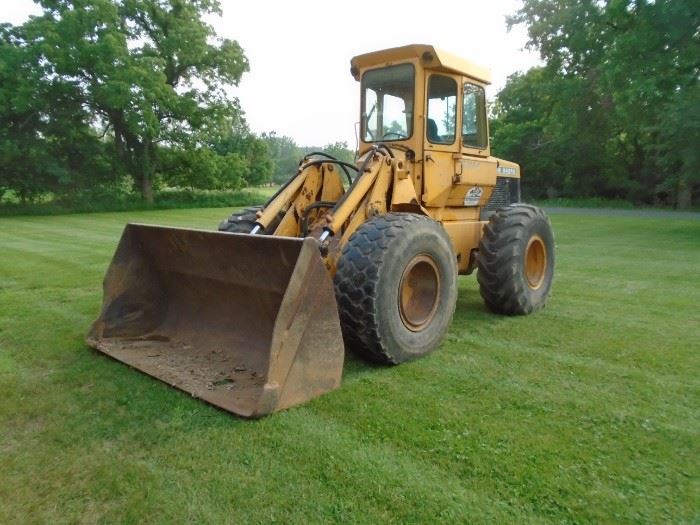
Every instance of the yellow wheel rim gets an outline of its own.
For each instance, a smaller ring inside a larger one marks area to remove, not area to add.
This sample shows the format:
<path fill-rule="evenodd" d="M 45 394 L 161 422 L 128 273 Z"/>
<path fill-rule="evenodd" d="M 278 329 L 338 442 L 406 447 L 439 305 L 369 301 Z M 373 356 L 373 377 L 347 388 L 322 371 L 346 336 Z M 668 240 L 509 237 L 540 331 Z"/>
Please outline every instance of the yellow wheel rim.
<path fill-rule="evenodd" d="M 525 274 L 529 287 L 534 290 L 540 289 L 545 279 L 547 264 L 547 251 L 543 239 L 538 235 L 533 235 L 530 239 L 527 245 L 525 255 Z"/>
<path fill-rule="evenodd" d="M 437 310 L 441 284 L 439 272 L 432 258 L 425 255 L 418 255 L 411 260 L 404 271 L 399 286 L 399 311 L 404 324 L 410 331 L 419 331 L 428 326 L 434 317 Z"/>

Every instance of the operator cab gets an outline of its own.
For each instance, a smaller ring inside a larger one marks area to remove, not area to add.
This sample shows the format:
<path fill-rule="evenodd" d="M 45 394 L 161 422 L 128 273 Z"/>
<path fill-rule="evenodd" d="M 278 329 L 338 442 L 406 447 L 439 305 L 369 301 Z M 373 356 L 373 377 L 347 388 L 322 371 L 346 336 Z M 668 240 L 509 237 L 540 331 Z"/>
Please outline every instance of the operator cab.
<path fill-rule="evenodd" d="M 411 45 L 371 53 L 353 58 L 351 72 L 361 83 L 361 115 L 360 122 L 361 152 L 372 144 L 383 142 L 399 143 L 419 154 L 423 150 L 435 150 L 488 157 L 489 153 L 488 128 L 484 87 L 491 81 L 488 71 L 465 60 L 427 45 Z"/>
<path fill-rule="evenodd" d="M 399 158 L 404 159 L 424 214 L 430 208 L 450 208 L 450 217 L 467 221 L 486 220 L 500 206 L 520 200 L 520 169 L 517 164 L 491 156 L 486 107 L 485 87 L 490 83 L 490 71 L 473 63 L 429 45 L 409 45 L 356 56 L 351 61 L 351 74 L 360 82 L 361 94 L 359 156 L 383 143 Z"/>

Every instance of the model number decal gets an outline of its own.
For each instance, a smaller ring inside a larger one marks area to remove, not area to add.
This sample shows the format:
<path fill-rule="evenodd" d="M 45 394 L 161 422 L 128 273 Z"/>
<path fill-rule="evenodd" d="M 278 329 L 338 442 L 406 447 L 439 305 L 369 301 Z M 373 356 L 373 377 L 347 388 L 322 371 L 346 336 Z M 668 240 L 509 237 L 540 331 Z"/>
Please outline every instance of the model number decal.
<path fill-rule="evenodd" d="M 516 168 L 510 167 L 497 167 L 497 171 L 499 174 L 506 175 L 515 175 L 518 173 L 517 172 Z"/>
<path fill-rule="evenodd" d="M 483 188 L 476 186 L 469 189 L 466 194 L 464 200 L 464 206 L 474 206 L 478 205 L 480 201 L 483 194 Z"/>

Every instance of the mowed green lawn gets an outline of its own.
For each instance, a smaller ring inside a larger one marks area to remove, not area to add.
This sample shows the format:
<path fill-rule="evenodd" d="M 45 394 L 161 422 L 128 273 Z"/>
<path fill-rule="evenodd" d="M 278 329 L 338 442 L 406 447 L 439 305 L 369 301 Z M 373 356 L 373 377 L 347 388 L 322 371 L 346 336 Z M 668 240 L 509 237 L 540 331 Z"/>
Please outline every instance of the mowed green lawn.
<path fill-rule="evenodd" d="M 256 421 L 239 420 L 89 349 L 82 339 L 100 307 L 102 277 L 126 221 L 213 228 L 229 210 L 209 209 L 0 219 L 0 523 L 292 523 L 699 523 L 700 519 L 700 226 L 699 220 L 565 215 L 552 215 L 557 242 L 557 272 L 553 295 L 547 309 L 529 317 L 505 318 L 485 312 L 473 276 L 461 278 L 457 314 L 446 341 L 438 351 L 421 360 L 397 367 L 375 367 L 348 356 L 342 389 L 302 406 Z"/>

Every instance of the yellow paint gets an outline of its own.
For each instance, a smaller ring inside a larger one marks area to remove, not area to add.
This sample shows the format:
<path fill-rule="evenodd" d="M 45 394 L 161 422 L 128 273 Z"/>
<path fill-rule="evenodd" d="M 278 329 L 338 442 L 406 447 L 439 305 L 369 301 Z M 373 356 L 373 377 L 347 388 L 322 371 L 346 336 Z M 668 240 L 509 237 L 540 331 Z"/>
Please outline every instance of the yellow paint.
<path fill-rule="evenodd" d="M 342 235 L 340 242 L 340 246 L 344 246 L 355 231 L 366 221 L 366 217 L 364 211 L 366 208 L 369 197 L 366 197 L 363 201 L 357 212 L 353 215 L 345 229 Z"/>
<path fill-rule="evenodd" d="M 450 238 L 457 258 L 458 271 L 462 274 L 466 273 L 469 268 L 472 255 L 472 250 L 476 249 L 481 238 L 483 226 L 485 222 L 470 220 L 460 221 L 441 222 Z"/>
<path fill-rule="evenodd" d="M 355 79 L 359 81 L 359 72 L 364 69 L 377 64 L 405 62 L 411 59 L 420 59 L 428 67 L 434 70 L 450 73 L 455 73 L 466 76 L 474 80 L 487 84 L 491 84 L 491 72 L 486 68 L 472 62 L 430 45 L 413 44 L 406 46 L 377 51 L 357 56 L 351 59 L 351 66 Z"/>
<path fill-rule="evenodd" d="M 304 182 L 298 196 L 295 201 L 294 206 L 297 216 L 302 217 L 308 205 L 319 200 L 319 195 L 323 181 L 322 166 L 315 165 L 304 170 L 306 175 Z"/>
<path fill-rule="evenodd" d="M 279 236 L 297 237 L 300 233 L 299 222 L 298 222 L 294 206 L 289 206 L 282 220 L 275 230 L 274 235 Z"/>
<path fill-rule="evenodd" d="M 388 156 L 382 155 L 374 155 L 377 157 L 366 172 L 361 174 L 359 179 L 355 183 L 351 191 L 344 196 L 344 200 L 339 204 L 332 214 L 332 218 L 328 225 L 328 229 L 335 234 L 339 233 L 343 224 L 358 207 L 359 203 L 365 196 L 373 185 L 382 166 Z M 357 163 L 362 164 L 362 159 Z"/>
<path fill-rule="evenodd" d="M 344 192 L 343 183 L 341 177 L 342 169 L 337 167 L 332 164 L 323 164 L 323 185 L 320 200 L 325 201 L 334 202 L 338 201 Z"/>
<path fill-rule="evenodd" d="M 257 222 L 265 228 L 267 228 L 282 210 L 286 208 L 293 200 L 306 179 L 306 174 L 303 172 L 297 174 L 293 180 L 283 189 L 275 199 L 266 206 L 258 218 Z"/>
<path fill-rule="evenodd" d="M 453 180 L 455 176 L 455 164 L 452 157 L 452 153 L 448 151 L 430 151 L 425 153 L 424 158 L 424 173 L 423 192 L 422 199 L 425 206 L 431 207 L 444 206 L 453 186 Z"/>
<path fill-rule="evenodd" d="M 376 215 L 381 215 L 387 212 L 387 199 L 389 188 L 392 178 L 392 167 L 384 162 L 380 163 L 380 170 L 373 186 L 369 194 L 369 199 L 364 208 L 366 218 L 370 218 Z"/>
<path fill-rule="evenodd" d="M 445 207 L 429 209 L 429 215 L 436 220 L 442 223 L 457 221 L 474 221 L 479 219 L 479 213 L 480 211 L 478 207 L 464 207 L 460 206 L 458 207 Z"/>

